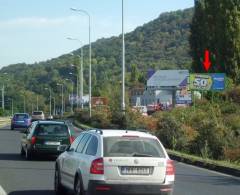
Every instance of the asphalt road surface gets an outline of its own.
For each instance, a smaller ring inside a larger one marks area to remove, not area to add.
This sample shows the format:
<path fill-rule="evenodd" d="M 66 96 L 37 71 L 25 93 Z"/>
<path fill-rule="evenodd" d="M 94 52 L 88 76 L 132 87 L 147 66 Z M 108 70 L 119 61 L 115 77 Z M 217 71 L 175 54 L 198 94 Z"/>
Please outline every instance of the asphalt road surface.
<path fill-rule="evenodd" d="M 0 195 L 1 195 L 1 187 L 5 190 L 7 195 L 54 195 L 53 187 L 54 169 L 54 158 L 38 159 L 31 161 L 27 161 L 20 156 L 20 139 L 22 135 L 18 130 L 12 131 L 8 127 L 0 129 Z M 240 178 L 233 177 L 195 167 L 176 162 L 176 180 L 174 192 L 174 195 L 231 195 L 240 194 Z"/>

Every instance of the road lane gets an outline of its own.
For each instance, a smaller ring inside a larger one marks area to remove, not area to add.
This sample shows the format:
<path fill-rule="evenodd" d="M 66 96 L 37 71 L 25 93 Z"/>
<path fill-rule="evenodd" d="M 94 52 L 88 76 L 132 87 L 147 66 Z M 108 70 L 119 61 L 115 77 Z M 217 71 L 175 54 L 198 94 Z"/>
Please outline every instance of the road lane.
<path fill-rule="evenodd" d="M 174 195 L 231 195 L 240 193 L 240 178 L 230 176 L 205 169 L 181 163 L 176 163 L 176 178 Z"/>
<path fill-rule="evenodd" d="M 20 156 L 20 139 L 22 135 L 19 131 L 11 131 L 6 128 L 0 130 L 0 184 L 9 195 L 54 195 L 53 186 L 54 164 L 54 159 L 38 159 L 31 161 L 27 161 Z"/>
<path fill-rule="evenodd" d="M 54 195 L 53 187 L 54 171 L 54 158 L 42 159 L 36 159 L 32 161 L 27 161 L 20 156 L 20 139 L 22 135 L 19 130 L 12 131 L 7 128 L 0 129 L 0 185 L 4 188 L 8 195 Z M 240 191 L 240 179 L 235 177 L 228 176 L 192 166 L 176 162 L 176 181 L 174 195 L 227 195 L 238 194 Z"/>

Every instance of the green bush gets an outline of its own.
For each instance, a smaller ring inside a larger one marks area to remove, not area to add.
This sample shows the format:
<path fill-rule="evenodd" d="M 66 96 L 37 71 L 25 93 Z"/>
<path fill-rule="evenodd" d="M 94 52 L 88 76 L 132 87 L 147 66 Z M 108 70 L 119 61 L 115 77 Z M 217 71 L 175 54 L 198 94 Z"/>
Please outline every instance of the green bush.
<path fill-rule="evenodd" d="M 170 149 L 176 150 L 180 150 L 180 151 L 185 149 L 187 142 L 187 140 L 185 136 L 184 135 L 184 130 L 183 130 L 180 122 L 174 118 L 171 114 L 167 113 L 164 113 L 159 120 L 158 125 L 158 129 L 156 132 L 156 134 L 165 146 Z"/>

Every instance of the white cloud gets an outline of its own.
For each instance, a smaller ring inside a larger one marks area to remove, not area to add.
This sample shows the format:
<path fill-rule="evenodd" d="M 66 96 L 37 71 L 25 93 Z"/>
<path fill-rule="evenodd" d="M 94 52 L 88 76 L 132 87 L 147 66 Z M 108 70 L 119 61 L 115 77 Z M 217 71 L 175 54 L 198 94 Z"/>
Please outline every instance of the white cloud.
<path fill-rule="evenodd" d="M 0 21 L 0 24 L 1 28 L 10 28 L 15 27 L 13 28 L 20 27 L 25 27 L 38 28 L 47 27 L 60 26 L 66 24 L 72 23 L 79 22 L 79 17 L 75 16 L 68 16 L 66 17 L 55 18 L 37 17 L 31 17 L 19 18 L 15 18 L 10 20 Z"/>

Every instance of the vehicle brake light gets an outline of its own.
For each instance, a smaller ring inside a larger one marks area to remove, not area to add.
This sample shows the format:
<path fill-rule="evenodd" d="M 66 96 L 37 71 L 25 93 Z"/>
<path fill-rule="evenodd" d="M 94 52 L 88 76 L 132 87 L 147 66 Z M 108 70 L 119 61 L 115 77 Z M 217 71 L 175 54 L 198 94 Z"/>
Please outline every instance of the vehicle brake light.
<path fill-rule="evenodd" d="M 70 144 L 72 144 L 75 139 L 75 137 L 74 136 L 70 136 Z"/>
<path fill-rule="evenodd" d="M 90 168 L 90 173 L 93 174 L 104 174 L 104 169 L 103 158 L 100 158 L 93 160 Z"/>
<path fill-rule="evenodd" d="M 98 191 L 109 191 L 111 188 L 107 186 L 97 186 L 96 189 Z"/>
<path fill-rule="evenodd" d="M 34 135 L 31 139 L 31 144 L 35 144 L 36 142 L 36 137 Z"/>
<path fill-rule="evenodd" d="M 174 161 L 172 160 L 167 160 L 166 174 L 167 176 L 171 175 L 175 175 L 175 170 Z"/>

